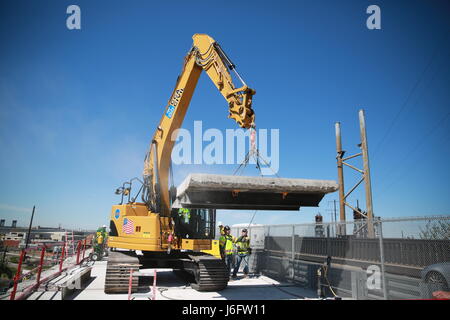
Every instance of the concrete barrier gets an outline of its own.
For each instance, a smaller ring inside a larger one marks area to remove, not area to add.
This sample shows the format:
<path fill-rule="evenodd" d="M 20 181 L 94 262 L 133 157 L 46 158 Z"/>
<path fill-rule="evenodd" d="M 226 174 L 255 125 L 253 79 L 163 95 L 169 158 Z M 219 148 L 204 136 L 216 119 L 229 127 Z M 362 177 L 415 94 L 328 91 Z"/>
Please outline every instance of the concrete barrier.
<path fill-rule="evenodd" d="M 87 267 L 85 268 L 81 268 L 71 275 L 65 280 L 63 284 L 59 285 L 61 292 L 61 300 L 67 300 L 67 298 L 73 295 L 77 290 L 81 290 L 86 282 L 90 281 L 92 267 Z"/>

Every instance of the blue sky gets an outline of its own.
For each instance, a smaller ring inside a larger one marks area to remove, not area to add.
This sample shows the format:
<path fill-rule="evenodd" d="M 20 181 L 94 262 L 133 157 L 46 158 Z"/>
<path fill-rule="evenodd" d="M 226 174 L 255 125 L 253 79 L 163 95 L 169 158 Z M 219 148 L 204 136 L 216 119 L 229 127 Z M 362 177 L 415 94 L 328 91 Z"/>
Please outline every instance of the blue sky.
<path fill-rule="evenodd" d="M 94 228 L 107 223 L 111 205 L 120 201 L 113 192 L 123 181 L 141 174 L 145 152 L 169 97 L 194 33 L 207 33 L 218 41 L 236 65 L 248 84 L 257 91 L 253 103 L 259 128 L 280 129 L 280 177 L 337 180 L 334 122 L 341 121 L 344 148 L 348 154 L 358 153 L 359 134 L 358 109 L 365 108 L 370 152 L 374 208 L 375 214 L 382 217 L 449 214 L 449 190 L 450 84 L 449 4 L 445 1 L 228 1 L 197 5 L 184 1 L 88 1 L 9 1 L 0 3 L 0 192 L 0 217 L 27 224 L 33 204 L 37 206 L 36 224 L 74 228 Z M 226 104 L 207 76 L 202 75 L 184 123 L 184 128 L 191 129 L 195 120 L 202 120 L 204 128 L 236 128 L 235 122 L 227 118 Z M 254 223 L 292 223 L 311 222 L 318 210 L 329 220 L 328 208 L 336 193 L 324 198 L 320 208 L 304 208 L 299 212 L 257 212 Z M 199 166 L 175 166 L 175 179 L 178 183 L 190 172 L 233 173 L 237 165 Z M 75 3 L 81 7 L 81 30 L 67 30 L 66 25 L 66 7 Z M 229 224 L 248 222 L 253 212 L 220 211 L 217 219 Z M 368 30 L 366 8 L 373 3 L 381 7 L 381 30 Z M 347 190 L 357 181 L 358 175 L 347 169 L 345 179 Z M 349 201 L 364 204 L 364 189 L 359 189 Z M 257 175 L 255 168 L 248 168 L 246 174 Z"/>

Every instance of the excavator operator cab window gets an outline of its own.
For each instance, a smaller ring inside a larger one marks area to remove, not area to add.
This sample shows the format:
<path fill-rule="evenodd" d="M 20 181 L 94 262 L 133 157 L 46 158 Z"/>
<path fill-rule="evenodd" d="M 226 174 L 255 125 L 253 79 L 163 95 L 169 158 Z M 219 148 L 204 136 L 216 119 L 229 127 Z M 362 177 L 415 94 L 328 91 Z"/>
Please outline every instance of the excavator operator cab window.
<path fill-rule="evenodd" d="M 175 222 L 175 232 L 179 237 L 193 239 L 215 239 L 215 227 L 216 209 L 193 209 L 181 208 L 179 209 L 172 209 L 172 216 Z"/>

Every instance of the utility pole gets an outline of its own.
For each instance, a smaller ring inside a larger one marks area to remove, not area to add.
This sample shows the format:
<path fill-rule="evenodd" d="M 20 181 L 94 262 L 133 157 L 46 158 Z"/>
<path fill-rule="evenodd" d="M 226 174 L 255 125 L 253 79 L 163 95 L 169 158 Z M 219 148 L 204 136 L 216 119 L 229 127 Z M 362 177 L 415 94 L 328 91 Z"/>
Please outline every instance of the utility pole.
<path fill-rule="evenodd" d="M 369 159 L 368 150 L 367 135 L 366 130 L 364 110 L 360 109 L 359 112 L 360 132 L 361 138 L 361 145 L 363 161 L 364 178 L 365 184 L 366 204 L 368 224 L 368 234 L 370 238 L 374 237 L 373 212 L 372 194 L 370 172 Z"/>
<path fill-rule="evenodd" d="M 338 175 L 339 195 L 340 219 L 341 222 L 345 222 L 345 206 L 347 206 L 360 214 L 366 218 L 368 227 L 368 234 L 370 238 L 374 237 L 373 212 L 372 196 L 369 161 L 367 137 L 364 110 L 360 109 L 359 114 L 360 132 L 361 142 L 358 146 L 361 148 L 361 152 L 344 158 L 345 151 L 342 150 L 341 133 L 340 123 L 338 121 L 335 125 L 336 133 L 336 142 Z M 366 206 L 366 214 L 361 211 L 359 207 L 355 208 L 346 201 L 347 197 L 364 181 L 365 186 Z M 344 190 L 344 178 L 343 167 L 344 165 L 358 172 L 363 176 L 361 178 L 346 194 Z M 363 159 L 363 168 L 362 170 L 347 162 L 349 160 L 361 156 Z M 339 236 L 345 235 L 345 224 L 340 226 Z"/>
<path fill-rule="evenodd" d="M 335 125 L 336 140 L 337 162 L 338 174 L 339 196 L 340 222 L 345 222 L 346 218 L 345 209 L 345 202 L 344 185 L 343 162 L 342 158 L 345 152 L 342 150 L 341 131 L 340 122 L 336 122 Z M 339 225 L 338 232 L 339 235 L 345 235 L 345 224 Z"/>
<path fill-rule="evenodd" d="M 360 131 L 361 139 L 361 145 L 363 161 L 364 176 L 365 184 L 366 201 L 367 213 L 367 218 L 371 220 L 373 219 L 373 214 L 372 193 L 371 186 L 370 169 L 369 164 L 368 147 L 365 120 L 364 110 L 360 109 L 359 112 Z"/>
<path fill-rule="evenodd" d="M 31 238 L 31 230 L 34 216 L 35 210 L 35 206 L 33 206 L 32 215 L 31 217 L 29 226 L 27 236 L 25 247 L 25 249 L 27 249 Z"/>

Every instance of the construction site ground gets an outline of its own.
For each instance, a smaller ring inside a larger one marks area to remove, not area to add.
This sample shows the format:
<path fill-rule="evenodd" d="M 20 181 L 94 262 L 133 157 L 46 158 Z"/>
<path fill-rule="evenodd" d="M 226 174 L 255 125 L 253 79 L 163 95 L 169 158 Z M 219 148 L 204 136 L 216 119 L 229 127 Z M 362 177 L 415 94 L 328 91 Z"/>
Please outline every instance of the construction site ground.
<path fill-rule="evenodd" d="M 263 275 L 255 276 L 244 278 L 242 274 L 238 274 L 238 278 L 230 281 L 227 288 L 219 292 L 199 292 L 191 288 L 182 277 L 178 276 L 170 269 L 157 269 L 156 295 L 155 300 L 281 300 L 304 299 L 314 299 L 318 296 L 315 291 L 303 288 L 291 283 L 281 283 Z M 70 296 L 65 299 L 74 300 L 128 300 L 128 294 L 104 294 L 104 285 L 107 263 L 106 258 L 102 261 L 98 261 L 92 264 L 91 275 L 90 279 L 81 285 L 81 289 L 77 290 Z M 28 300 L 61 300 L 61 291 L 45 291 L 41 289 L 29 295 Z M 145 277 L 144 285 L 141 284 L 142 290 L 133 298 L 136 300 L 147 300 L 152 297 L 151 287 L 153 286 L 153 277 Z M 144 269 L 139 272 L 154 275 L 154 269 Z M 62 279 L 55 279 L 51 282 L 55 284 Z"/>

